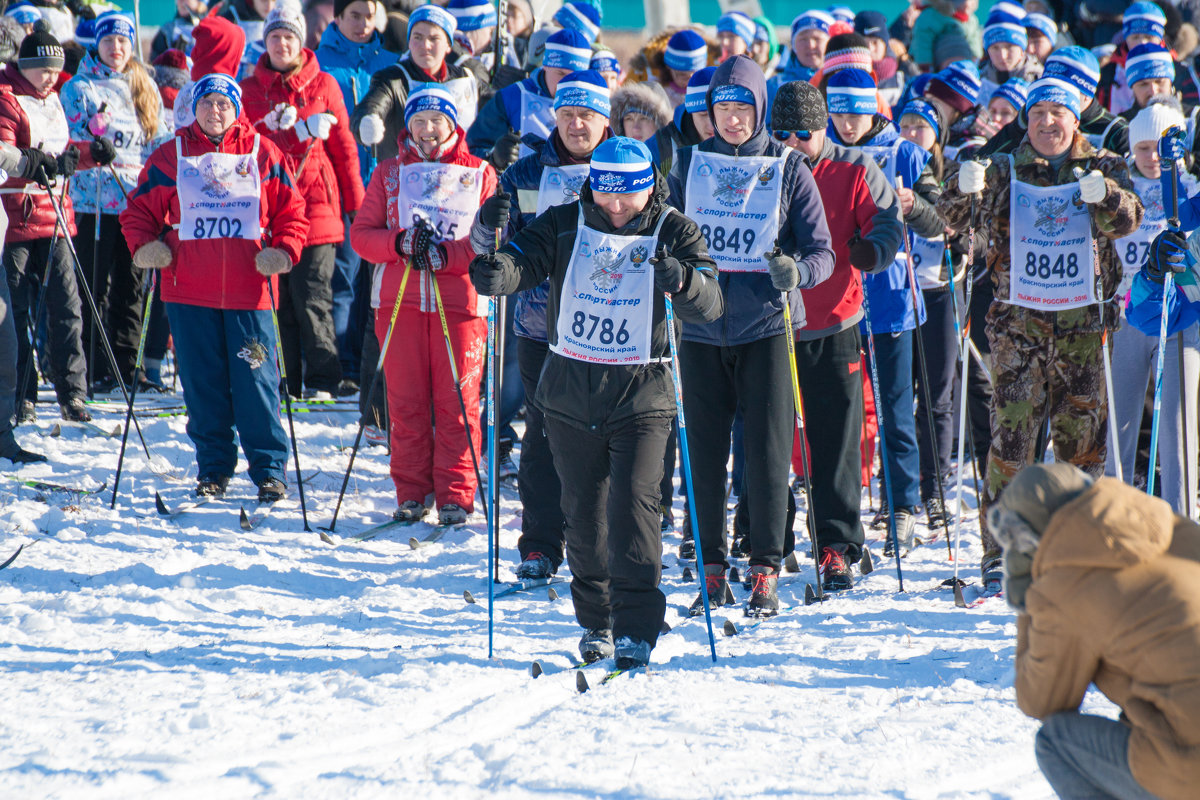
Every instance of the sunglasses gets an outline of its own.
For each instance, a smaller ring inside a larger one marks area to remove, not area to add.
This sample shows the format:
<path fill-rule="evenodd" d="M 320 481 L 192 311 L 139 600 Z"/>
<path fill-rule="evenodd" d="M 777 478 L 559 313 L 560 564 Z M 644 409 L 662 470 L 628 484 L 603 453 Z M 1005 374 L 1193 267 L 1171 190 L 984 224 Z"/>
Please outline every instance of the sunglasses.
<path fill-rule="evenodd" d="M 781 142 L 785 142 L 794 135 L 799 141 L 809 141 L 813 135 L 811 131 L 796 131 L 774 130 L 772 133 L 775 139 Z"/>

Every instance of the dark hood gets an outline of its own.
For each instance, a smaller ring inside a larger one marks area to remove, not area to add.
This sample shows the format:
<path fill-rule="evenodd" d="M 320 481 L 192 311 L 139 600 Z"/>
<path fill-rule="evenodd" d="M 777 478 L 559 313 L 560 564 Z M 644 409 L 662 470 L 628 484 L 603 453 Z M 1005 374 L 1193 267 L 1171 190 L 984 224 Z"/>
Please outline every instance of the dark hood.
<path fill-rule="evenodd" d="M 755 99 L 756 109 L 756 120 L 754 132 L 747 142 L 735 148 L 721 138 L 719 131 L 714 134 L 714 152 L 737 155 L 759 155 L 766 149 L 769 139 L 765 131 L 765 123 L 767 115 L 767 91 L 765 77 L 760 66 L 749 57 L 739 54 L 724 61 L 715 71 L 706 96 L 706 105 L 712 115 L 712 96 L 715 89 L 722 86 L 733 85 L 741 86 L 749 90 Z"/>

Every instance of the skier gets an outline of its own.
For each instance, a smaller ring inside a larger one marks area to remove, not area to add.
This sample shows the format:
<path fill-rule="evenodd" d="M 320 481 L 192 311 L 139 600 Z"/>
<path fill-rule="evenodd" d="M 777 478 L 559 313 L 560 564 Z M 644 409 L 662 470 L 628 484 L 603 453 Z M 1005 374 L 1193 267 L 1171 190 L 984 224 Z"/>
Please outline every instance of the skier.
<path fill-rule="evenodd" d="M 348 117 L 336 79 L 321 70 L 315 53 L 303 46 L 307 28 L 298 6 L 286 1 L 270 11 L 263 31 L 266 50 L 252 76 L 241 81 L 245 111 L 250 121 L 289 157 L 298 189 L 305 195 L 309 231 L 298 265 L 280 278 L 279 323 L 289 392 L 294 396 L 328 400 L 339 395 L 341 367 L 333 321 L 332 281 L 335 268 L 336 245 L 344 239 L 343 216 L 358 211 L 363 195 L 356 144 L 348 128 Z"/>
<path fill-rule="evenodd" d="M 1121 114 L 1135 104 L 1133 81 L 1128 74 L 1129 62 L 1134 56 L 1133 51 L 1142 45 L 1151 44 L 1166 49 L 1167 18 L 1162 8 L 1153 2 L 1143 0 L 1131 4 L 1124 9 L 1120 44 L 1100 71 L 1096 93 L 1097 100 L 1113 114 Z M 1197 102 L 1197 86 L 1187 65 L 1176 61 L 1173 54 L 1168 52 L 1169 67 L 1167 78 L 1168 92 L 1172 86 L 1179 91 L 1185 102 L 1191 105 Z"/>
<path fill-rule="evenodd" d="M 995 90 L 1011 78 L 1016 77 L 1031 83 L 1041 76 L 1043 67 L 1034 57 L 1026 52 L 1028 37 L 1021 18 L 1016 17 L 1000 8 L 989 13 L 983 31 L 983 39 L 986 55 L 980 66 L 981 96 L 990 97 Z"/>
<path fill-rule="evenodd" d="M 405 109 L 405 130 L 398 143 L 399 157 L 382 161 L 373 174 L 362 206 L 351 227 L 352 245 L 365 260 L 383 265 L 374 282 L 373 301 L 378 339 L 383 343 L 404 274 L 410 275 L 384 364 L 391 429 L 391 472 L 397 495 L 396 521 L 419 521 L 428 513 L 430 496 L 437 505 L 439 525 L 462 524 L 472 511 L 477 485 L 472 453 L 479 455 L 482 436 L 477 424 L 486 327 L 484 305 L 469 282 L 467 268 L 473 253 L 469 239 L 472 220 L 483 201 L 495 193 L 497 178 L 491 166 L 468 152 L 454 97 L 443 84 L 413 84 Z M 452 346 L 460 386 L 456 388 L 446 348 Z M 459 408 L 459 390 L 466 415 Z M 446 330 L 440 321 L 444 309 Z"/>
<path fill-rule="evenodd" d="M 706 98 L 709 84 L 717 67 L 705 67 L 692 74 L 687 85 L 687 91 L 684 101 L 675 108 L 672 122 L 661 127 L 647 143 L 658 168 L 665 174 L 669 174 L 678 148 L 695 145 L 713 136 L 712 122 L 707 109 Z"/>
<path fill-rule="evenodd" d="M 1114 295 L 1122 270 L 1112 240 L 1131 234 L 1141 222 L 1144 207 L 1134 191 L 1125 159 L 1108 151 L 1095 149 L 1078 133 L 1080 97 L 1071 85 L 1056 78 L 1043 78 L 1030 87 L 1025 113 L 1030 125 L 1025 139 L 1014 153 L 986 164 L 969 160 L 949 179 L 937 209 L 956 232 L 977 223 L 990 246 L 986 259 L 996 294 L 987 318 L 994 384 L 992 439 L 982 505 L 990 505 L 1017 471 L 1034 459 L 1033 443 L 1048 416 L 1057 461 L 1068 461 L 1097 476 L 1103 472 L 1107 443 L 1107 407 L 1100 342 L 1105 330 L 1115 330 L 1119 320 Z M 988 590 L 999 589 L 1001 550 L 982 524 L 984 553 L 980 568 Z M 975 221 L 969 219 L 973 206 L 979 207 Z M 1084 171 L 1082 179 L 1074 176 L 1075 168 Z"/>
<path fill-rule="evenodd" d="M 1164 502 L 1108 477 L 1096 480 L 1070 464 L 1057 463 L 1027 467 L 1015 476 L 988 514 L 989 528 L 1004 548 L 1005 600 L 1018 612 L 1015 669 L 1016 701 L 1023 713 L 1044 722 L 1035 739 L 1035 755 L 1045 777 L 1059 797 L 1113 800 L 1183 800 L 1194 797 L 1200 780 L 1200 608 L 1200 527 L 1178 515 Z M 1092 684 L 1121 709 L 1120 719 L 1081 713 L 1079 707 Z"/>
<path fill-rule="evenodd" d="M 766 85 L 762 71 L 750 57 L 738 56 L 719 65 L 708 89 L 707 107 L 714 124 L 715 137 L 678 152 L 669 179 L 672 204 L 697 220 L 722 273 L 719 280 L 726 304 L 725 317 L 713 323 L 685 323 L 680 353 L 687 427 L 692 430 L 690 473 L 697 507 L 689 510 L 697 516 L 709 595 L 717 604 L 725 603 L 728 543 L 725 534 L 726 466 L 735 411 L 740 405 L 745 421 L 746 491 L 750 520 L 750 572 L 755 588 L 745 610 L 751 615 L 778 613 L 777 580 L 785 546 L 793 417 L 790 372 L 781 292 L 816 286 L 831 276 L 835 260 L 819 192 L 805 159 L 772 140 L 766 129 Z M 804 311 L 798 294 L 788 294 L 794 328 L 804 325 Z M 692 613 L 704 611 L 699 597 Z"/>
<path fill-rule="evenodd" d="M 479 255 L 495 248 L 495 229 L 501 229 L 506 242 L 552 207 L 575 201 L 586 178 L 594 149 L 612 135 L 609 125 L 610 99 L 607 83 L 598 72 L 587 70 L 570 74 L 558 82 L 555 100 L 557 124 L 546 141 L 532 144 L 538 151 L 517 161 L 500 176 L 501 193 L 485 201 L 471 229 L 472 246 Z M 518 484 L 522 505 L 521 536 L 517 543 L 521 561 L 517 569 L 518 579 L 545 578 L 555 573 L 563 559 L 564 534 L 560 484 L 547 438 L 543 411 L 533 402 L 527 402 L 518 473 Z M 516 351 L 525 398 L 533 399 L 549 351 L 546 306 L 551 284 L 549 280 L 516 295 L 513 307 Z M 516 216 L 510 211 L 514 197 L 517 205 Z"/>
<path fill-rule="evenodd" d="M 668 337 L 678 334 L 666 328 L 664 292 L 669 293 L 679 319 L 699 323 L 715 321 L 723 312 L 722 295 L 698 225 L 668 206 L 666 184 L 654 168 L 644 143 L 616 136 L 602 143 L 592 154 L 588 180 L 577 201 L 550 208 L 497 252 L 477 256 L 471 267 L 472 281 L 481 295 L 513 294 L 551 280 L 546 322 L 551 351 L 542 370 L 534 401 L 542 410 L 555 466 L 562 480 L 562 504 L 576 618 L 585 630 L 579 649 L 583 660 L 592 662 L 615 655 L 618 670 L 647 665 L 665 617 L 665 597 L 659 588 L 661 548 L 658 507 L 664 448 L 675 412 Z"/>
<path fill-rule="evenodd" d="M 736 55 L 748 55 L 750 50 L 753 46 L 756 30 L 756 25 L 753 19 L 741 11 L 731 11 L 722 15 L 716 23 L 717 37 L 721 52 L 719 59 L 723 62 Z"/>
<path fill-rule="evenodd" d="M 700 34 L 690 29 L 684 29 L 674 32 L 668 41 L 664 56 L 665 66 L 672 80 L 661 84 L 666 92 L 672 108 L 676 109 L 683 104 L 690 79 L 696 72 L 705 68 L 708 62 L 708 44 Z"/>
<path fill-rule="evenodd" d="M 173 333 L 183 389 L 188 401 L 187 433 L 195 446 L 198 475 L 196 496 L 223 496 L 236 467 L 235 427 L 261 502 L 275 502 L 286 495 L 287 438 L 279 417 L 280 390 L 273 308 L 276 276 L 291 269 L 300 257 L 308 228 L 303 195 L 294 187 L 283 153 L 242 118 L 242 91 L 232 77 L 217 73 L 200 78 L 193 94 L 193 123 L 151 154 L 120 223 L 137 268 L 161 270 L 159 283 Z M 211 181 L 220 179 L 221 197 L 214 197 Z"/>
<path fill-rule="evenodd" d="M 191 80 L 182 87 L 177 95 L 171 111 L 176 129 L 181 130 L 195 121 L 192 111 L 193 89 L 195 84 L 200 78 L 213 73 L 221 73 L 235 77 L 239 70 L 240 60 L 245 48 L 245 34 L 242 28 L 223 17 L 212 16 L 206 18 L 195 27 L 193 34 L 195 42 L 190 53 L 191 64 L 190 73 Z"/>

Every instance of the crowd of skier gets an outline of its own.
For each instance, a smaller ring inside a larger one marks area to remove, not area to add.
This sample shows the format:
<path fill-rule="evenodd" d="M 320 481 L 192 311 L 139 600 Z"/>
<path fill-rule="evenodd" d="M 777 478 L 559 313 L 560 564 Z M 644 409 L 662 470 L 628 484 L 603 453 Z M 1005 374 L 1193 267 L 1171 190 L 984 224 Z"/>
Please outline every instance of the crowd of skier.
<path fill-rule="evenodd" d="M 398 521 L 462 525 L 490 493 L 481 478 L 515 479 L 522 510 L 517 577 L 546 580 L 568 560 L 583 661 L 615 657 L 619 668 L 646 665 L 664 622 L 663 532 L 681 531 L 679 557 L 699 565 L 701 589 L 691 614 L 734 602 L 730 568 L 746 558 L 748 617 L 778 614 L 777 579 L 801 528 L 826 592 L 849 590 L 866 551 L 862 491 L 878 477 L 883 556 L 901 558 L 962 520 L 962 481 L 978 481 L 982 510 L 1000 509 L 1006 485 L 1047 450 L 1093 479 L 1114 476 L 1192 518 L 1197 488 L 1197 385 L 1200 380 L 1200 248 L 1184 235 L 1199 225 L 1197 36 L 1184 4 L 1134 2 L 1114 17 L 1047 0 L 1001 1 L 979 16 L 974 1 L 915 3 L 896 19 L 839 6 L 801 11 L 786 30 L 734 10 L 715 23 L 658 31 L 629 59 L 608 49 L 599 3 L 571 0 L 542 20 L 526 0 L 453 0 L 439 4 L 345 0 L 299 6 L 292 0 L 176 0 L 177 16 L 143 49 L 133 17 L 107 4 L 21 0 L 0 18 L 0 192 L 7 217 L 0 331 L 0 456 L 16 464 L 45 460 L 16 441 L 17 426 L 36 420 L 39 376 L 52 386 L 63 421 L 88 424 L 92 397 L 115 391 L 166 392 L 161 365 L 173 353 L 196 454 L 197 496 L 222 497 L 237 469 L 239 443 L 261 503 L 287 497 L 289 442 L 279 403 L 356 396 L 367 441 L 389 447 Z M 982 590 L 995 594 L 1015 576 L 1013 532 L 982 512 Z"/>

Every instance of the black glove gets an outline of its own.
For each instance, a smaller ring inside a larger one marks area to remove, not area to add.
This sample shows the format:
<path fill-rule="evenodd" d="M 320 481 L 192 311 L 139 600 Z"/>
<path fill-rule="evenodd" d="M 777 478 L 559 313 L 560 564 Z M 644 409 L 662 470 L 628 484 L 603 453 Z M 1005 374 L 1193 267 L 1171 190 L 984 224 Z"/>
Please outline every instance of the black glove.
<path fill-rule="evenodd" d="M 53 157 L 36 148 L 25 148 L 20 151 L 25 159 L 25 166 L 21 174 L 22 178 L 35 181 L 45 188 L 49 188 L 50 183 L 57 175 L 57 163 Z"/>
<path fill-rule="evenodd" d="M 673 295 L 682 288 L 684 276 L 683 264 L 677 259 L 668 255 L 665 246 L 660 244 L 655 257 L 650 260 L 654 268 L 654 280 L 656 289 Z"/>
<path fill-rule="evenodd" d="M 99 137 L 91 141 L 89 147 L 90 155 L 94 162 L 101 166 L 107 166 L 115 160 L 116 156 L 116 150 L 111 140 L 106 137 Z"/>
<path fill-rule="evenodd" d="M 517 161 L 520 155 L 520 133 L 510 130 L 495 143 L 490 156 L 490 160 L 498 173 L 502 172 L 513 163 Z"/>
<path fill-rule="evenodd" d="M 80 157 L 80 151 L 74 146 L 68 146 L 64 152 L 56 157 L 56 166 L 58 175 L 64 179 L 70 178 L 75 173 Z"/>
<path fill-rule="evenodd" d="M 1187 242 L 1181 232 L 1168 228 L 1157 235 L 1151 244 L 1145 267 L 1147 277 L 1156 283 L 1162 284 L 1168 270 L 1174 273 L 1181 273 L 1187 270 L 1186 260 Z"/>
<path fill-rule="evenodd" d="M 418 270 L 429 270 L 438 271 L 445 263 L 445 258 L 440 256 L 436 259 L 438 267 L 433 266 L 434 261 L 429 252 L 439 246 L 436 241 L 436 235 L 434 229 L 422 218 L 417 221 L 414 231 L 412 266 Z"/>
<path fill-rule="evenodd" d="M 878 257 L 876 249 L 872 243 L 861 238 L 856 234 L 849 242 L 849 259 L 852 266 L 861 270 L 868 271 L 874 269 L 878 266 Z"/>
<path fill-rule="evenodd" d="M 482 204 L 479 215 L 481 224 L 491 230 L 499 229 L 503 230 L 507 228 L 511 214 L 511 199 L 501 188 L 497 194 L 489 198 Z"/>
<path fill-rule="evenodd" d="M 469 271 L 473 286 L 478 294 L 488 296 L 496 296 L 500 294 L 503 287 L 504 269 L 499 256 L 493 252 L 475 256 L 469 267 Z"/>

